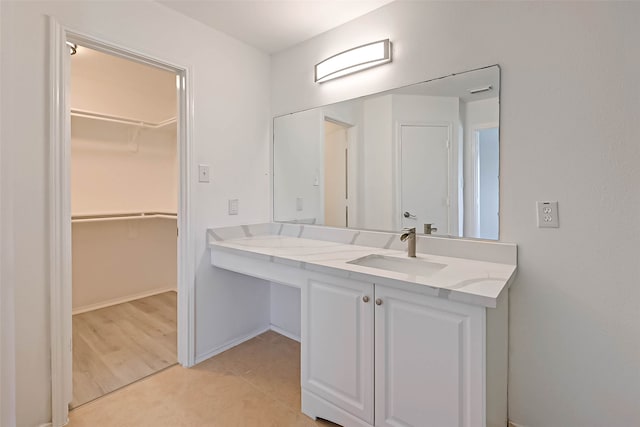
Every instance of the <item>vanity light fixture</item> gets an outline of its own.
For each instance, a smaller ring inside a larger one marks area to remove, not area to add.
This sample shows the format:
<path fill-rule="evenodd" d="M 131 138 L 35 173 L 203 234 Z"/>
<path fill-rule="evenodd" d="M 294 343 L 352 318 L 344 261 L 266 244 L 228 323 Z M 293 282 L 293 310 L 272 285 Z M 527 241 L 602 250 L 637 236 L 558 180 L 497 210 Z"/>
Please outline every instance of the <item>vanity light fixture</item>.
<path fill-rule="evenodd" d="M 491 85 L 488 86 L 474 89 L 470 89 L 469 92 L 471 94 L 476 94 L 489 91 L 493 89 Z"/>
<path fill-rule="evenodd" d="M 75 55 L 77 52 L 77 44 L 67 41 L 66 40 L 66 45 L 68 46 L 70 51 L 70 55 Z"/>
<path fill-rule="evenodd" d="M 332 56 L 315 65 L 315 82 L 320 83 L 370 68 L 387 63 L 391 62 L 391 43 L 389 39 L 385 39 L 350 49 Z"/>

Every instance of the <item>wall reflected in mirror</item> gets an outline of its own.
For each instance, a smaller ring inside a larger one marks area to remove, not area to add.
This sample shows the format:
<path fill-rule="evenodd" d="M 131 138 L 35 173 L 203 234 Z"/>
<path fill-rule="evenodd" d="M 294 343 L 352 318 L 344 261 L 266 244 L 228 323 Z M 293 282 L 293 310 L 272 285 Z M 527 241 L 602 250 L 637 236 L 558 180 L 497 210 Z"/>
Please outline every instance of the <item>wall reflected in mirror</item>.
<path fill-rule="evenodd" d="M 303 223 L 371 230 L 398 231 L 406 227 L 415 227 L 418 233 L 424 233 L 430 225 L 433 235 L 499 239 L 499 96 L 500 70 L 498 66 L 491 66 L 372 95 L 274 118 L 273 181 L 273 221 Z"/>

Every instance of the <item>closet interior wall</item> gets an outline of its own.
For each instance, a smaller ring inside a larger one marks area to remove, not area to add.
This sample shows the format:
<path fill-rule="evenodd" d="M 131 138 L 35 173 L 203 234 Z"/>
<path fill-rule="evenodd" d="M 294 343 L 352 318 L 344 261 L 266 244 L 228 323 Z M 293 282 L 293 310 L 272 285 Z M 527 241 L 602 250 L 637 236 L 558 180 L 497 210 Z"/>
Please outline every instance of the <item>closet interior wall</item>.
<path fill-rule="evenodd" d="M 177 236 L 178 173 L 175 74 L 80 47 L 77 54 L 72 56 L 71 77 L 71 106 L 72 110 L 71 155 L 72 248 L 73 314 L 177 289 Z"/>

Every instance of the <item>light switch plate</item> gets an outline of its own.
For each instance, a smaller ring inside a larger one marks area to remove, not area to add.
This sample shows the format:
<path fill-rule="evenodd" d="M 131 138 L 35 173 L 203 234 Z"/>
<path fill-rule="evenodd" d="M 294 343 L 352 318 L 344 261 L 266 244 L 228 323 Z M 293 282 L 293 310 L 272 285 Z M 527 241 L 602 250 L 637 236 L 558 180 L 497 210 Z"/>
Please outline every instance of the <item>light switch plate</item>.
<path fill-rule="evenodd" d="M 537 209 L 537 224 L 539 228 L 559 228 L 558 201 L 538 201 L 536 205 Z"/>
<path fill-rule="evenodd" d="M 199 177 L 199 182 L 207 183 L 210 182 L 210 172 L 209 165 L 204 164 L 200 164 L 198 167 Z"/>
<path fill-rule="evenodd" d="M 230 199 L 228 202 L 228 214 L 231 215 L 238 215 L 238 211 L 239 209 L 238 205 L 239 203 L 238 199 Z"/>
<path fill-rule="evenodd" d="M 302 211 L 303 209 L 303 198 L 301 197 L 297 197 L 296 200 L 296 210 L 298 211 Z"/>

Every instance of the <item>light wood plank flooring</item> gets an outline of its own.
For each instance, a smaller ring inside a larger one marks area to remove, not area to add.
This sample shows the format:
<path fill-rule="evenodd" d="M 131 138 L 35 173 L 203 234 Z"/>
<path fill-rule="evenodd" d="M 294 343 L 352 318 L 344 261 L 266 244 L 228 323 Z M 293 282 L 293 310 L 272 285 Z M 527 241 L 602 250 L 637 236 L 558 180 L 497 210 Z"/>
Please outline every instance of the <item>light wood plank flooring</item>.
<path fill-rule="evenodd" d="M 314 421 L 300 412 L 300 343 L 270 331 L 210 359 L 190 369 L 175 366 L 140 381 L 85 405 L 71 412 L 69 427 L 129 427 L 304 427 L 319 426 L 328 427 L 337 425 L 323 420 Z"/>
<path fill-rule="evenodd" d="M 73 397 L 71 408 L 76 407 L 173 365 L 177 362 L 177 328 L 176 324 L 177 300 L 175 291 L 161 294 L 80 314 L 74 315 L 72 320 L 73 342 Z"/>

